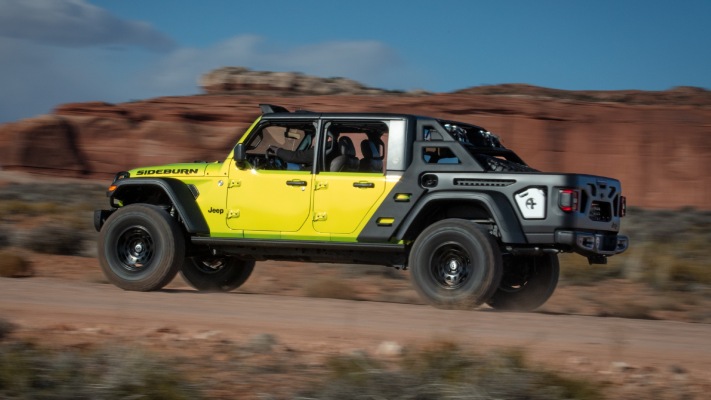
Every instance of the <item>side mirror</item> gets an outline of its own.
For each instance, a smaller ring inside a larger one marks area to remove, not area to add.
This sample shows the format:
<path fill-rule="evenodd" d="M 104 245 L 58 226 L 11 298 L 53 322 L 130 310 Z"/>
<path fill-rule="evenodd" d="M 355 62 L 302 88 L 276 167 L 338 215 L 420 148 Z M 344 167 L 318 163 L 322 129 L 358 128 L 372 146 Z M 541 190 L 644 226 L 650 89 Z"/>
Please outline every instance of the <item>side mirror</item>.
<path fill-rule="evenodd" d="M 235 147 L 233 157 L 237 165 L 237 166 L 241 167 L 245 165 L 246 159 L 246 154 L 245 145 L 242 143 L 238 143 Z"/>

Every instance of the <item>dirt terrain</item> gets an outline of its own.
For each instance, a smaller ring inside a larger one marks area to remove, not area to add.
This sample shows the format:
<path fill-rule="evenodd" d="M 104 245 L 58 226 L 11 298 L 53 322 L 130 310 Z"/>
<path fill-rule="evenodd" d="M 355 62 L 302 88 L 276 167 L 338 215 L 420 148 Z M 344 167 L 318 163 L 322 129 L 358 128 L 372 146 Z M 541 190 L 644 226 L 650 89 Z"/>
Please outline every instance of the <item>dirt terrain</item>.
<path fill-rule="evenodd" d="M 711 388 L 711 325 L 664 320 L 642 320 L 585 315 L 554 311 L 570 305 L 574 288 L 563 286 L 541 313 L 502 313 L 483 308 L 472 311 L 446 311 L 419 304 L 403 304 L 418 301 L 408 282 L 406 272 L 399 278 L 388 278 L 375 272 L 347 281 L 356 287 L 362 298 L 372 297 L 365 282 L 386 279 L 392 287 L 392 301 L 360 301 L 302 297 L 297 294 L 311 279 L 347 278 L 355 266 L 320 266 L 292 263 L 260 263 L 246 285 L 234 293 L 202 293 L 192 290 L 179 277 L 163 291 L 147 293 L 121 291 L 104 280 L 93 257 L 32 256 L 36 277 L 20 279 L 0 278 L 0 317 L 20 326 L 14 335 L 63 346 L 85 347 L 95 344 L 116 344 L 145 347 L 168 354 L 202 359 L 208 364 L 209 376 L 215 383 L 211 394 L 217 398 L 257 398 L 260 393 L 285 396 L 320 373 L 318 367 L 328 355 L 364 353 L 386 358 L 400 355 L 401 349 L 416 348 L 438 341 L 452 341 L 471 351 L 482 352 L 511 348 L 522 349 L 532 361 L 546 367 L 600 382 L 610 398 L 703 398 Z M 223 369 L 230 357 L 223 349 L 226 345 L 257 346 L 260 340 L 267 340 L 268 352 L 246 359 L 268 368 L 277 364 L 293 372 L 280 371 L 256 375 L 249 381 L 235 387 L 230 372 Z M 631 290 L 620 282 L 606 286 L 608 292 Z M 274 374 L 282 377 L 277 385 Z"/>

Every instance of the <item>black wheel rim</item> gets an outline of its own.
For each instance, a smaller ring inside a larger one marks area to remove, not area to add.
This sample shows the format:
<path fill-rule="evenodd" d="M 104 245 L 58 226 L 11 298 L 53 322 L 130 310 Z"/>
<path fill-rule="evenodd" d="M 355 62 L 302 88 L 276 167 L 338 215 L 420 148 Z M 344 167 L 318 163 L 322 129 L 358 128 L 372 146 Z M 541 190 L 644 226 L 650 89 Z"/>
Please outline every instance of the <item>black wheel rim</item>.
<path fill-rule="evenodd" d="M 430 272 L 436 283 L 441 287 L 445 289 L 452 290 L 457 289 L 464 285 L 471 275 L 473 267 L 469 256 L 463 247 L 458 244 L 453 242 L 449 242 L 441 245 L 435 249 L 432 256 L 430 265 L 431 267 Z"/>
<path fill-rule="evenodd" d="M 208 274 L 212 274 L 216 273 L 220 271 L 224 268 L 226 264 L 226 260 L 223 258 L 199 258 L 197 257 L 192 259 L 195 266 L 200 272 Z"/>
<path fill-rule="evenodd" d="M 120 235 L 117 244 L 117 254 L 118 258 L 125 270 L 132 272 L 139 272 L 148 268 L 153 260 L 155 252 L 155 245 L 153 239 L 147 229 L 141 226 L 133 226 L 123 231 Z"/>
<path fill-rule="evenodd" d="M 500 290 L 511 293 L 520 291 L 526 286 L 536 271 L 535 261 L 526 259 L 514 258 L 505 263 L 505 272 L 502 278 L 499 288 Z"/>

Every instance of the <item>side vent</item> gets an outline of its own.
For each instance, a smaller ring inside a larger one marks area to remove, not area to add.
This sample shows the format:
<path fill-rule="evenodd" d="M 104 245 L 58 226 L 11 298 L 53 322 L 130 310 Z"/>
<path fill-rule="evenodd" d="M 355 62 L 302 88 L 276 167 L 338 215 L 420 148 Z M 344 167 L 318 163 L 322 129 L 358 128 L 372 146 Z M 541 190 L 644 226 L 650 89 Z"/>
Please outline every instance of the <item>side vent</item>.
<path fill-rule="evenodd" d="M 461 186 L 489 187 L 503 187 L 511 185 L 517 182 L 514 180 L 492 179 L 476 179 L 460 178 L 456 178 L 453 180 L 454 185 Z"/>

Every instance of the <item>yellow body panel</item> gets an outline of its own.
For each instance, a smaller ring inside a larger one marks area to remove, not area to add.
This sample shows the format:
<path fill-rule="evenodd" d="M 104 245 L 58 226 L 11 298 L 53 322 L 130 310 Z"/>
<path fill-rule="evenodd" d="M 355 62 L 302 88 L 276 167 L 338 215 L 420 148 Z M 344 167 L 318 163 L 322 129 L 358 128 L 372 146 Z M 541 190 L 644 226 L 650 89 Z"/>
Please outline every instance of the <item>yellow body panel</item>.
<path fill-rule="evenodd" d="M 130 171 L 131 177 L 176 178 L 196 188 L 199 194 L 195 200 L 209 228 L 211 238 L 239 238 L 280 239 L 355 242 L 358 236 L 385 198 L 389 196 L 399 177 L 387 177 L 380 173 L 324 172 L 314 175 L 309 171 L 279 170 L 256 170 L 247 165 L 242 168 L 235 165 L 232 152 L 223 163 L 172 164 L 164 166 L 141 168 Z M 259 122 L 258 118 L 239 142 L 244 140 Z"/>
<path fill-rule="evenodd" d="M 341 234 L 354 233 L 370 210 L 380 204 L 379 200 L 383 195 L 385 188 L 385 177 L 381 174 L 351 173 L 342 173 L 324 172 L 316 176 L 314 187 L 313 227 L 317 232 Z"/>
<path fill-rule="evenodd" d="M 228 228 L 247 231 L 296 232 L 304 225 L 310 213 L 312 176 L 308 171 L 262 170 L 248 169 L 239 169 L 232 163 L 229 174 L 226 217 Z"/>

